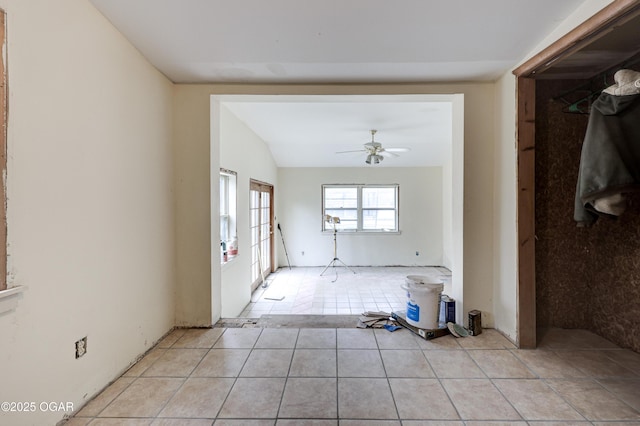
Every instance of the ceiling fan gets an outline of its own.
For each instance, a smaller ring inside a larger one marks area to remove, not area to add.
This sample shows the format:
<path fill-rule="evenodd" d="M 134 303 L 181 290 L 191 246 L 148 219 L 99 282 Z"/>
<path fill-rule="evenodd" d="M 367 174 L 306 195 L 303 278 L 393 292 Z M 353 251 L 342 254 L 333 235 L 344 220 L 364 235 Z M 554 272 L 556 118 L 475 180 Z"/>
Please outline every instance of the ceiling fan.
<path fill-rule="evenodd" d="M 409 148 L 384 148 L 381 143 L 375 141 L 374 136 L 378 130 L 371 130 L 371 141 L 364 144 L 364 149 L 358 150 L 345 151 L 335 152 L 338 154 L 360 152 L 368 153 L 365 162 L 368 164 L 378 164 L 387 156 L 399 157 L 399 155 L 395 152 L 404 152 L 409 151 Z"/>

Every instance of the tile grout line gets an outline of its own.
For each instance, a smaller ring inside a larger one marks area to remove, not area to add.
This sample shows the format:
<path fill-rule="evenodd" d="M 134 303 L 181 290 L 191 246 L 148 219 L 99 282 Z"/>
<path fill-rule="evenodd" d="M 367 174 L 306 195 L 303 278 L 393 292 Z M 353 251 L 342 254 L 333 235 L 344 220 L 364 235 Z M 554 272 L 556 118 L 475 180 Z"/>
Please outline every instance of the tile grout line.
<path fill-rule="evenodd" d="M 402 421 L 396 401 L 388 374 L 382 357 L 382 353 L 380 351 L 380 345 L 378 341 L 378 338 L 376 334 L 374 329 L 372 333 L 376 342 L 377 351 L 380 359 L 385 376 L 386 381 L 389 388 L 390 393 L 394 406 L 396 413 L 397 418 L 401 423 Z"/>
<path fill-rule="evenodd" d="M 212 344 L 210 348 L 208 349 L 200 360 L 185 377 L 181 377 L 183 380 L 182 384 L 177 388 L 162 406 L 157 412 L 154 417 L 154 419 L 158 419 L 159 414 L 166 408 L 169 403 L 184 386 L 193 373 L 213 347 L 215 344 L 226 331 L 226 328 L 215 340 Z M 171 345 L 166 349 L 200 349 L 198 348 L 172 348 L 186 333 L 182 333 L 184 334 Z M 159 357 L 152 365 L 160 359 Z M 152 367 L 150 365 L 145 371 Z M 213 331 L 213 328 L 209 329 Z"/>
<path fill-rule="evenodd" d="M 188 377 L 188 378 L 192 378 L 193 373 L 197 370 L 198 366 L 202 363 L 209 353 L 213 350 L 215 345 L 222 337 L 226 332 L 229 328 L 225 328 L 220 335 L 216 338 L 214 342 L 212 342 L 211 346 L 207 351 L 202 358 L 192 370 Z M 231 390 L 235 384 L 235 379 L 228 392 L 216 413 L 212 425 L 214 424 L 217 417 L 222 407 L 226 401 L 226 399 L 231 391 Z M 166 403 L 168 404 L 173 397 Z M 213 378 L 218 378 L 217 376 Z M 183 385 L 184 387 L 184 382 Z"/>
<path fill-rule="evenodd" d="M 466 424 L 458 408 L 455 404 L 451 396 L 442 382 L 442 379 L 436 370 L 431 364 L 423 349 L 423 354 L 429 365 L 432 369 L 440 387 L 444 393 L 447 397 L 451 405 L 455 411 L 458 418 L 464 424 Z"/>
<path fill-rule="evenodd" d="M 157 349 L 164 349 L 163 354 L 151 363 L 148 367 L 141 371 L 139 375 L 133 376 L 133 380 L 126 386 L 106 405 L 101 409 L 95 415 L 90 418 L 94 419 L 99 418 L 100 414 L 105 410 L 121 395 L 132 385 L 141 378 L 143 378 L 142 374 L 154 365 L 167 351 L 169 349 L 187 333 L 183 332 L 173 343 L 166 348 L 161 348 L 153 347 L 148 350 L 145 356 L 149 354 L 152 350 Z M 122 379 L 126 373 L 128 371 L 133 368 L 138 363 L 136 363 L 127 370 L 92 399 L 92 400 L 96 398 L 103 393 L 106 389 L 114 384 L 118 380 Z M 144 356 L 138 360 L 138 362 L 142 361 L 144 358 Z M 173 332 L 169 332 L 165 338 L 172 333 Z M 92 401 L 87 401 L 86 405 Z M 165 407 L 163 406 L 158 413 Z M 131 377 L 130 375 L 125 377 Z M 158 345 L 161 341 L 157 343 Z M 172 394 L 171 398 L 174 396 Z"/>
<path fill-rule="evenodd" d="M 294 358 L 296 348 L 300 333 L 299 327 L 297 332 L 293 348 L 289 362 L 289 366 L 286 373 L 284 385 L 280 397 L 280 401 L 278 405 L 278 409 L 276 411 L 276 423 L 280 417 L 280 413 L 284 396 L 289 378 L 293 361 L 293 356 Z"/>
<path fill-rule="evenodd" d="M 218 419 L 220 414 L 232 391 L 238 381 L 241 373 L 248 361 L 264 329 L 261 329 L 255 341 L 250 349 L 249 353 L 238 371 L 237 375 L 233 378 L 233 382 L 228 392 L 220 405 L 220 407 L 217 412 L 213 424 Z M 216 343 L 223 336 L 221 335 L 216 341 Z M 213 344 L 211 349 L 214 349 L 215 343 Z M 228 327 L 223 334 L 227 332 Z M 236 349 L 234 348 L 227 348 L 230 349 Z M 226 349 L 225 347 L 221 349 Z M 241 347 L 237 349 L 242 349 Z"/>
<path fill-rule="evenodd" d="M 562 395 L 552 386 L 547 382 L 547 378 L 541 378 L 542 383 L 550 389 L 556 395 L 570 407 L 578 413 L 583 419 L 587 421 L 592 422 L 592 420 L 587 418 L 587 416 L 573 404 Z M 587 377 L 582 378 L 572 378 L 574 379 L 566 378 L 552 378 L 552 380 L 582 380 L 586 381 L 591 379 Z"/>
<path fill-rule="evenodd" d="M 516 348 L 512 349 L 507 349 L 517 360 L 523 364 L 526 368 L 535 378 L 540 379 L 541 379 L 540 375 L 532 368 L 529 365 L 524 359 L 522 359 L 515 353 L 518 349 L 519 348 Z"/>
<path fill-rule="evenodd" d="M 340 381 L 339 372 L 338 347 L 339 343 L 338 342 L 338 329 L 335 329 L 335 333 L 336 343 L 335 347 L 336 381 L 336 419 L 339 425 L 340 417 L 340 402 L 339 404 L 340 398 L 339 385 Z"/>
<path fill-rule="evenodd" d="M 520 420 L 527 422 L 527 420 L 523 415 L 514 405 L 504 394 L 494 382 L 492 377 L 483 369 L 477 361 L 471 354 L 469 351 L 474 349 L 462 348 L 469 357 L 486 377 L 486 378 L 494 389 L 495 389 L 520 417 Z M 494 350 L 504 350 L 508 352 L 508 348 L 500 348 Z M 475 349 L 476 350 L 483 350 L 481 349 Z"/>

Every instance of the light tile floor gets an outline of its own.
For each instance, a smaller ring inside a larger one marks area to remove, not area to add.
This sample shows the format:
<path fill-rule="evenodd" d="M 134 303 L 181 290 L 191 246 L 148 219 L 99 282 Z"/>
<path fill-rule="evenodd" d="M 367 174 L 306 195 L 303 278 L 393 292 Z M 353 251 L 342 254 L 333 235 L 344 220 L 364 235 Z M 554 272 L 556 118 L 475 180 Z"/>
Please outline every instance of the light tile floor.
<path fill-rule="evenodd" d="M 457 339 L 450 335 L 426 341 L 403 329 L 391 333 L 383 329 L 331 328 L 213 328 L 209 329 L 176 329 L 127 372 L 81 409 L 67 425 L 236 425 L 249 426 L 321 425 L 362 426 L 393 425 L 467 426 L 484 425 L 509 426 L 640 425 L 640 354 L 618 348 L 606 340 L 586 331 L 552 329 L 540 334 L 541 342 L 537 350 L 518 350 L 498 332 L 490 329 L 477 336 Z"/>
<path fill-rule="evenodd" d="M 482 335 L 458 340 L 451 336 L 426 341 L 403 329 L 395 332 L 341 328 L 215 328 L 175 330 L 134 366 L 89 403 L 67 424 L 72 425 L 377 425 L 429 425 L 433 426 L 486 425 L 591 425 L 620 424 L 640 426 L 640 356 L 585 331 L 547 330 L 538 350 L 518 350 L 495 330 L 486 330 Z M 444 268 L 413 267 L 383 268 L 352 267 L 356 274 L 339 267 L 320 275 L 323 268 L 284 268 L 269 276 L 267 289 L 258 288 L 240 318 L 285 314 L 357 315 L 365 311 L 392 311 L 405 309 L 406 295 L 400 287 L 408 275 L 432 275 L 445 281 L 445 293 L 450 290 L 450 272 Z"/>
<path fill-rule="evenodd" d="M 445 295 L 450 289 L 451 273 L 448 269 L 440 267 L 351 267 L 355 274 L 343 267 L 331 267 L 321 276 L 324 267 L 294 268 L 281 268 L 267 278 L 268 288 L 258 287 L 252 296 L 251 301 L 238 317 L 257 318 L 264 314 L 274 315 L 283 314 L 360 315 L 364 311 L 393 311 L 406 309 L 406 292 L 400 288 L 408 275 L 428 275 L 443 281 Z"/>

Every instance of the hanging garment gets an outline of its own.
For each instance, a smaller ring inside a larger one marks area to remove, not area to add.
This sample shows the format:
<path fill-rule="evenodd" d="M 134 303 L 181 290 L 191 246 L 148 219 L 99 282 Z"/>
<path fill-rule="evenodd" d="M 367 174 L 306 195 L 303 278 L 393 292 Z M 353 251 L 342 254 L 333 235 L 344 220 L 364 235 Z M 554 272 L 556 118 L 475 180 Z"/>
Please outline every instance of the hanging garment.
<path fill-rule="evenodd" d="M 579 226 L 587 226 L 593 224 L 600 215 L 620 216 L 626 209 L 625 193 L 640 190 L 640 72 L 629 70 L 619 70 L 615 76 L 616 84 L 606 89 L 592 105 L 587 129 L 582 148 L 578 179 L 576 191 L 574 217 Z"/>

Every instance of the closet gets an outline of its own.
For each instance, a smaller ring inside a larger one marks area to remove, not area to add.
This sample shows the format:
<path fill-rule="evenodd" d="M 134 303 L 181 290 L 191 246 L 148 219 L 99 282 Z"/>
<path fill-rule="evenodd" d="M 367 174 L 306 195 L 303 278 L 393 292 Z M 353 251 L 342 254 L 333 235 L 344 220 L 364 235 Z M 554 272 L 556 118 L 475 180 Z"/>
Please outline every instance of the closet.
<path fill-rule="evenodd" d="M 517 139 L 518 161 L 518 343 L 521 348 L 533 348 L 545 328 L 552 327 L 589 330 L 625 348 L 640 352 L 640 193 L 630 193 L 626 212 L 616 219 L 600 219 L 591 227 L 577 227 L 573 217 L 581 149 L 588 123 L 591 102 L 596 99 L 600 91 L 613 84 L 614 73 L 622 68 L 640 71 L 640 1 L 616 0 L 584 23 L 514 71 L 518 81 L 518 122 Z"/>

